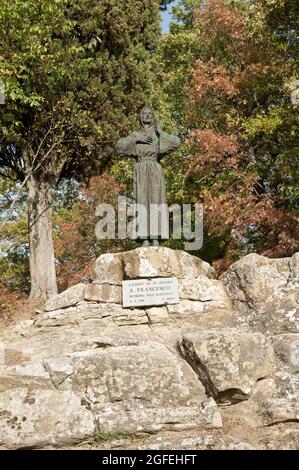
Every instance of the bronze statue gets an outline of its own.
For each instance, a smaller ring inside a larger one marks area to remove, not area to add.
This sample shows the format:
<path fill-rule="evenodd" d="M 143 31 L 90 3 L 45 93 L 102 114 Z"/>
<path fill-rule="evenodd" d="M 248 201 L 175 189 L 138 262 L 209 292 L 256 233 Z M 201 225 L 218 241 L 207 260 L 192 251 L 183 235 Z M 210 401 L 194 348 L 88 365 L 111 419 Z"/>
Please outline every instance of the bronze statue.
<path fill-rule="evenodd" d="M 135 202 L 146 207 L 149 215 L 150 204 L 166 204 L 166 191 L 164 175 L 159 161 L 166 155 L 177 149 L 181 145 L 181 140 L 176 136 L 165 133 L 162 129 L 160 124 L 156 121 L 154 113 L 150 107 L 144 107 L 140 114 L 140 129 L 126 137 L 119 140 L 116 145 L 116 149 L 119 154 L 134 157 L 137 161 L 134 170 L 134 186 Z M 146 238 L 145 236 L 143 246 L 149 246 L 151 241 L 155 247 L 159 245 L 158 239 L 161 233 L 150 233 L 150 228 L 148 223 L 148 232 Z"/>

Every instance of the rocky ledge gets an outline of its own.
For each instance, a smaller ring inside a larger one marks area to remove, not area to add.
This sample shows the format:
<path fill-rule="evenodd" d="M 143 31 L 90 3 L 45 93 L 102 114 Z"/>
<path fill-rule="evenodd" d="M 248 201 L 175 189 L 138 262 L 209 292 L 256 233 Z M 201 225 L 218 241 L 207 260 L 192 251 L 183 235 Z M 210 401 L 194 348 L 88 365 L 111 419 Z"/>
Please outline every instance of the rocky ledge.
<path fill-rule="evenodd" d="M 299 448 L 299 409 L 298 402 L 299 342 L 298 295 L 299 253 L 290 258 L 270 259 L 252 254 L 235 263 L 217 280 L 211 265 L 184 252 L 160 247 L 148 247 L 124 253 L 102 255 L 95 263 L 92 282 L 88 284 L 79 284 L 52 298 L 46 303 L 44 312 L 37 314 L 35 318 L 8 329 L 0 335 L 0 447 L 5 448 L 30 448 L 63 447 L 86 443 L 94 446 L 98 435 L 107 437 L 106 447 L 132 447 L 131 438 L 137 439 L 135 448 L 249 448 Z M 122 280 L 176 276 L 179 283 L 179 304 L 139 308 L 122 308 Z M 112 441 L 111 436 L 130 436 L 129 441 L 122 444 Z"/>

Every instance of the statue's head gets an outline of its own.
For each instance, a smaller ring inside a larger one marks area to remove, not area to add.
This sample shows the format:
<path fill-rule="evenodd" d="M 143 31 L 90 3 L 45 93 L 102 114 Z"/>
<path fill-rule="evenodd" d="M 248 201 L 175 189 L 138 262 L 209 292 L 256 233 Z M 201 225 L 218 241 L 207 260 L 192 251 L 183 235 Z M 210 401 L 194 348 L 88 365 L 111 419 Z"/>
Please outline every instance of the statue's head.
<path fill-rule="evenodd" d="M 141 110 L 140 115 L 140 121 L 141 127 L 146 128 L 144 127 L 149 127 L 155 123 L 155 116 L 153 111 L 150 107 L 146 106 Z"/>

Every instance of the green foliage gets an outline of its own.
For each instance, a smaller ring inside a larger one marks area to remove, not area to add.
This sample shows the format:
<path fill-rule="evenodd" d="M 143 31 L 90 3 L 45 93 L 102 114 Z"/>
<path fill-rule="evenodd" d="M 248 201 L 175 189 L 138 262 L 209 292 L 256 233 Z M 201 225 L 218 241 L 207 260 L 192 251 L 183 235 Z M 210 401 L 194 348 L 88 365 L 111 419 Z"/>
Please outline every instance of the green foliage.
<path fill-rule="evenodd" d="M 48 152 L 55 143 L 55 152 L 51 152 L 51 159 L 56 159 L 55 172 L 62 162 L 65 177 L 87 175 L 113 154 L 113 145 L 120 132 L 126 132 L 131 124 L 131 117 L 151 95 L 151 83 L 154 79 L 155 63 L 153 56 L 160 34 L 158 3 L 153 0 L 148 2 L 128 0 L 107 0 L 100 2 L 93 0 L 58 1 L 22 0 L 3 0 L 0 15 L 0 76 L 5 84 L 6 104 L 0 108 L 1 129 L 0 136 L 0 167 L 9 167 L 23 177 L 26 170 L 22 164 L 25 157 L 31 163 L 39 149 L 35 164 L 43 160 L 43 170 L 54 171 L 50 164 L 45 166 Z M 6 147 L 11 144 L 16 148 L 14 156 Z M 32 155 L 28 157 L 28 147 Z"/>
<path fill-rule="evenodd" d="M 183 175 L 184 189 L 172 196 L 180 200 L 181 193 L 189 201 L 204 201 L 206 209 L 204 246 L 199 255 L 210 262 L 228 255 L 235 257 L 250 251 L 257 251 L 273 256 L 290 254 L 295 250 L 296 213 L 299 204 L 298 181 L 298 111 L 290 99 L 292 82 L 299 77 L 298 51 L 299 39 L 298 23 L 299 5 L 297 1 L 287 0 L 246 2 L 241 0 L 235 1 L 209 0 L 205 2 L 193 0 L 181 0 L 175 10 L 177 22 L 171 25 L 170 32 L 164 37 L 159 49 L 159 56 L 165 74 L 164 93 L 172 118 L 179 126 L 182 134 L 189 135 L 186 144 L 179 151 L 180 168 L 179 173 Z"/>
<path fill-rule="evenodd" d="M 159 0 L 160 5 L 160 9 L 162 10 L 166 10 L 168 5 L 172 3 L 175 0 Z"/>
<path fill-rule="evenodd" d="M 19 289 L 23 291 L 28 291 L 29 285 L 28 243 L 28 235 L 26 211 L 26 195 L 22 190 L 18 203 L 13 212 L 12 216 L 2 232 L 2 236 L 0 242 L 0 284 L 7 289 Z M 1 216 L 0 221 L 5 218 L 10 207 L 13 198 L 18 189 L 19 185 L 8 179 L 0 179 L 0 212 Z"/>
<path fill-rule="evenodd" d="M 170 33 L 163 36 L 158 52 L 158 59 L 163 69 L 163 91 L 170 99 L 166 99 L 167 105 L 170 109 L 174 118 L 178 124 L 182 124 L 186 111 L 185 87 L 188 83 L 190 79 L 190 73 L 192 65 L 200 53 L 198 48 L 197 35 L 194 26 L 194 18 L 193 13 L 195 8 L 199 6 L 202 2 L 198 0 L 184 0 L 179 2 L 179 6 L 173 7 L 173 14 L 175 21 L 170 26 Z"/>

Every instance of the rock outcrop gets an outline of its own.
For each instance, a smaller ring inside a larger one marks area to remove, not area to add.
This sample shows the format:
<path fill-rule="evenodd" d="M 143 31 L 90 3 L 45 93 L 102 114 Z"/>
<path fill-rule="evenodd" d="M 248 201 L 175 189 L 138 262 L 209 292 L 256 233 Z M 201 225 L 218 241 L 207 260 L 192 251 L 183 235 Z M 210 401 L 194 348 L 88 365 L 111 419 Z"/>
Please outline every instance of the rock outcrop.
<path fill-rule="evenodd" d="M 234 315 L 235 319 L 239 324 L 248 325 L 254 330 L 276 334 L 291 332 L 298 332 L 299 328 L 299 253 L 297 253 L 290 258 L 271 259 L 255 254 L 251 254 L 246 256 L 232 265 L 221 277 L 227 292 L 233 303 Z"/>
<path fill-rule="evenodd" d="M 298 273 L 298 254 L 289 259 L 270 260 L 256 255 L 249 255 L 233 265 L 217 280 L 210 265 L 186 253 L 158 247 L 148 247 L 122 253 L 102 255 L 95 263 L 91 283 L 74 286 L 49 300 L 45 306 L 45 311 L 37 314 L 34 318 L 7 329 L 0 335 L 0 448 L 27 448 L 64 447 L 89 442 L 89 446 L 95 446 L 96 436 L 136 436 L 134 448 L 153 449 L 246 449 L 299 448 L 299 418 L 298 400 L 299 388 Z M 155 277 L 178 277 L 180 302 L 176 304 L 137 308 L 122 308 L 122 280 Z M 103 446 L 130 448 L 134 444 L 121 440 L 102 443 Z"/>
<path fill-rule="evenodd" d="M 179 341 L 179 349 L 182 355 L 197 374 L 207 393 L 220 403 L 233 404 L 247 399 L 252 395 L 255 384 L 260 380 L 271 375 L 271 348 L 269 343 L 262 333 L 252 333 L 229 328 L 224 331 L 214 330 L 213 331 L 192 333 L 184 335 Z"/>

